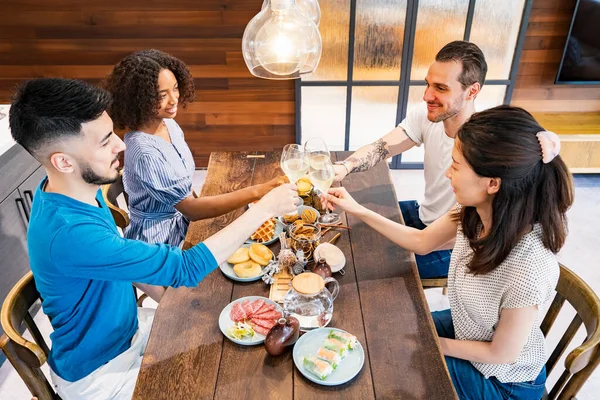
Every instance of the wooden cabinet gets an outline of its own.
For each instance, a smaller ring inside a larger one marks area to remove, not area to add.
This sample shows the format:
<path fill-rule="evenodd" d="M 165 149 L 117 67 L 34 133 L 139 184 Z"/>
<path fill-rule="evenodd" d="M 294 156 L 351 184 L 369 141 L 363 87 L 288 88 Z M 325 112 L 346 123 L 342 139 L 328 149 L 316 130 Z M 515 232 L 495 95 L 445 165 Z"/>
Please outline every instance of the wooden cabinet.
<path fill-rule="evenodd" d="M 45 175 L 45 169 L 19 145 L 16 145 L 0 156 L 0 304 L 4 301 L 5 297 L 17 281 L 30 270 L 27 246 L 27 228 L 34 194 L 38 184 Z M 4 362 L 5 356 L 0 352 L 0 364 Z M 4 332 L 0 326 L 0 336 Z"/>

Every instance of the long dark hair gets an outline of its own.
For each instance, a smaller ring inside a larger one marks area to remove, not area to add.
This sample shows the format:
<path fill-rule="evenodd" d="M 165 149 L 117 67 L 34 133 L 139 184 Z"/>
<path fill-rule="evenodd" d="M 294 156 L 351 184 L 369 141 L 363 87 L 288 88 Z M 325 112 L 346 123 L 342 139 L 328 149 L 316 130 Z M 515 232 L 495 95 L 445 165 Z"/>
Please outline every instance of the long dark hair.
<path fill-rule="evenodd" d="M 108 111 L 117 129 L 126 129 L 136 130 L 141 128 L 155 116 L 160 106 L 160 101 L 158 91 L 158 76 L 161 70 L 168 69 L 173 73 L 178 82 L 180 98 L 177 104 L 184 109 L 186 104 L 194 101 L 195 95 L 194 81 L 188 67 L 180 60 L 164 52 L 152 49 L 139 51 L 128 55 L 115 66 L 112 72 L 102 84 L 113 95 L 113 104 Z"/>
<path fill-rule="evenodd" d="M 499 106 L 473 115 L 459 130 L 458 135 L 460 149 L 467 162 L 479 176 L 501 178 L 501 185 L 492 202 L 492 225 L 488 235 L 480 239 L 478 235 L 481 220 L 474 207 L 462 207 L 460 222 L 474 252 L 469 268 L 475 274 L 489 273 L 502 263 L 525 234 L 529 232 L 535 223 L 541 224 L 543 245 L 554 253 L 558 252 L 565 242 L 567 231 L 566 212 L 573 203 L 573 188 L 572 177 L 560 155 L 545 165 L 542 161 L 542 152 L 536 134 L 544 130 L 528 112 L 520 108 L 505 106 Z"/>

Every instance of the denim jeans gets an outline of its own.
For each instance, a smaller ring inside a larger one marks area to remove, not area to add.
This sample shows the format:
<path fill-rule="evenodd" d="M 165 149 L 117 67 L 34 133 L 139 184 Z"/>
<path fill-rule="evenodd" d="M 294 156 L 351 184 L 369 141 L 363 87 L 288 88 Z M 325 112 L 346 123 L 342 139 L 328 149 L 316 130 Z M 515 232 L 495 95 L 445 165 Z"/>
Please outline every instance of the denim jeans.
<path fill-rule="evenodd" d="M 527 382 L 523 382 L 503 383 L 494 377 L 487 379 L 468 361 L 452 357 L 445 357 L 446 362 L 453 384 L 460 400 L 483 400 L 500 399 L 504 400 L 508 399 L 523 400 L 540 400 L 544 392 L 546 379 L 546 370 L 544 366 L 535 381 Z M 452 322 L 451 310 L 447 309 L 442 311 L 431 312 L 439 338 L 440 337 L 455 339 L 455 334 Z"/>
<path fill-rule="evenodd" d="M 435 251 L 425 255 L 419 255 L 415 254 L 415 256 L 420 278 L 430 278 L 447 277 L 451 255 L 451 250 L 441 250 L 439 251 Z M 419 217 L 419 205 L 417 201 L 412 200 L 399 202 L 400 209 L 406 226 L 412 227 L 421 230 L 425 229 L 426 227 Z"/>

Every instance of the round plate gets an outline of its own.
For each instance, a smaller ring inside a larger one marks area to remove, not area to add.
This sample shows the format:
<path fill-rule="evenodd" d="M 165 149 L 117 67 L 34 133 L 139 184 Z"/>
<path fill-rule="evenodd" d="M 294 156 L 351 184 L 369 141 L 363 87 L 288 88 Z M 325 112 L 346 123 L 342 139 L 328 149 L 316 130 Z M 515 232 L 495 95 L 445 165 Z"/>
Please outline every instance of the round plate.
<path fill-rule="evenodd" d="M 262 276 L 262 273 L 254 277 L 248 278 L 242 278 L 237 276 L 233 270 L 234 264 L 231 264 L 225 261 L 219 267 L 225 276 L 232 280 L 240 282 L 250 282 L 260 280 Z M 252 245 L 247 243 L 240 247 L 248 248 Z M 273 255 L 273 259 L 276 259 L 272 251 L 271 252 Z M 261 266 L 261 269 L 265 267 Z"/>
<path fill-rule="evenodd" d="M 255 243 L 259 243 L 264 245 L 268 245 L 273 243 L 279 239 L 279 234 L 284 231 L 284 227 L 282 223 L 276 218 L 275 231 L 273 238 L 270 240 L 262 243 L 248 238 L 245 242 L 251 244 Z"/>
<path fill-rule="evenodd" d="M 338 272 L 344 268 L 346 261 L 345 255 L 344 255 L 342 251 L 338 248 L 342 254 L 343 260 L 342 262 L 336 265 L 333 265 L 329 264 L 331 268 L 332 273 L 334 273 Z M 331 246 L 338 247 L 334 245 L 329 243 L 324 242 L 326 243 L 322 243 L 315 249 L 313 259 L 318 259 L 320 251 L 321 246 Z"/>
<path fill-rule="evenodd" d="M 334 386 L 343 384 L 354 378 L 360 371 L 364 364 L 365 355 L 362 346 L 359 341 L 355 349 L 348 351 L 346 357 L 340 362 L 335 370 L 327 377 L 323 380 L 318 379 L 317 377 L 305 369 L 303 365 L 303 357 L 310 355 L 316 355 L 317 351 L 324 343 L 330 331 L 346 332 L 335 328 L 321 328 L 309 332 L 301 336 L 294 346 L 293 351 L 293 356 L 294 362 L 298 370 L 309 380 L 318 384 L 328 386 Z"/>
<path fill-rule="evenodd" d="M 303 215 L 302 214 L 306 209 L 310 209 L 316 212 L 317 216 L 317 220 L 321 215 L 320 212 L 314 208 L 309 206 L 303 205 L 302 205 L 298 207 L 297 211 L 299 215 Z M 279 216 L 278 219 L 278 220 L 283 226 L 287 226 L 290 225 L 283 220 L 283 216 Z"/>
<path fill-rule="evenodd" d="M 227 330 L 235 324 L 235 323 L 230 317 L 231 310 L 234 304 L 241 301 L 250 300 L 251 302 L 255 300 L 261 299 L 265 301 L 265 303 L 275 305 L 275 309 L 283 314 L 283 311 L 280 305 L 273 301 L 267 298 L 259 296 L 248 296 L 236 300 L 228 304 L 222 311 L 219 317 L 219 327 L 224 336 L 236 344 L 245 345 L 254 345 L 261 344 L 265 341 L 265 336 L 255 331 L 255 335 L 251 338 L 240 340 L 231 337 L 227 335 Z"/>

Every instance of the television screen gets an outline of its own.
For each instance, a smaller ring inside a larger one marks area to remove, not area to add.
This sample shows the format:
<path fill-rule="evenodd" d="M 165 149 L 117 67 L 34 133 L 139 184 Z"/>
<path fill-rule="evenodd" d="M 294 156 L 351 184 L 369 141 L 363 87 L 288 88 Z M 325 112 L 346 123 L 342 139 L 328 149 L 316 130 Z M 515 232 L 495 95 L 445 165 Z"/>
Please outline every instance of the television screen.
<path fill-rule="evenodd" d="M 570 31 L 567 40 L 557 78 L 555 83 L 595 83 L 600 84 L 600 0 L 579 0 L 575 9 Z"/>

